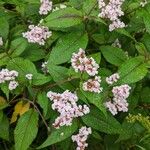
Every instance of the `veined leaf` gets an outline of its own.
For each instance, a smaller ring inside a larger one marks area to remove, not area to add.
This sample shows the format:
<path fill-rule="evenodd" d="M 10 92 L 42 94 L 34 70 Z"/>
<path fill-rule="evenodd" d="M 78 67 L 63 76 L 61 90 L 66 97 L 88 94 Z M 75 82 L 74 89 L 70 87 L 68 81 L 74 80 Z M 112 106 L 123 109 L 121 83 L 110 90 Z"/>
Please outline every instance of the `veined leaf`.
<path fill-rule="evenodd" d="M 79 11 L 73 8 L 64 8 L 66 9 L 61 9 L 57 11 L 53 12 L 47 16 L 44 20 L 44 25 L 48 26 L 50 28 L 64 28 L 69 27 L 80 24 L 81 23 L 83 18 L 82 17 L 82 13 Z"/>
<path fill-rule="evenodd" d="M 17 125 L 14 132 L 15 142 L 15 149 L 18 150 L 27 150 L 29 146 L 33 141 L 35 138 L 37 134 L 38 128 L 38 115 L 36 111 L 32 109 L 30 110 L 21 116 L 18 121 Z"/>
<path fill-rule="evenodd" d="M 6 40 L 7 37 L 9 32 L 9 25 L 7 19 L 4 17 L 0 17 L 0 36 L 4 38 Z"/>
<path fill-rule="evenodd" d="M 82 48 L 85 49 L 87 45 L 88 41 L 87 33 L 79 32 L 72 32 L 69 34 L 65 35 L 61 37 L 54 48 L 53 48 L 48 61 L 50 62 L 48 63 L 56 64 L 60 64 L 64 63 L 68 61 L 70 61 L 71 57 L 73 52 L 76 52 L 80 49 L 78 48 Z"/>
<path fill-rule="evenodd" d="M 102 112 L 97 109 L 93 107 L 94 108 L 90 108 L 90 113 L 82 117 L 83 122 L 88 126 L 89 126 L 99 131 L 109 134 L 118 134 L 122 132 L 123 130 L 120 123 L 110 114 L 106 114 L 108 115 L 106 117 Z"/>
<path fill-rule="evenodd" d="M 127 58 L 126 54 L 124 53 L 122 49 L 111 46 L 104 46 L 100 47 L 102 53 L 106 60 L 110 63 L 117 66 L 120 66 Z"/>
<path fill-rule="evenodd" d="M 53 130 L 47 139 L 43 144 L 38 147 L 38 149 L 40 149 L 51 145 L 62 141 L 69 137 L 77 130 L 78 126 L 76 121 L 75 120 L 71 126 L 64 126 L 59 129 L 55 129 L 54 132 Z"/>
<path fill-rule="evenodd" d="M 124 83 L 128 84 L 137 82 L 137 81 L 141 80 L 146 76 L 147 72 L 148 71 L 145 63 L 144 62 L 144 57 L 134 57 L 136 58 L 132 58 L 123 63 L 120 67 L 118 72 L 120 76 L 120 80 L 117 82 L 122 84 Z"/>

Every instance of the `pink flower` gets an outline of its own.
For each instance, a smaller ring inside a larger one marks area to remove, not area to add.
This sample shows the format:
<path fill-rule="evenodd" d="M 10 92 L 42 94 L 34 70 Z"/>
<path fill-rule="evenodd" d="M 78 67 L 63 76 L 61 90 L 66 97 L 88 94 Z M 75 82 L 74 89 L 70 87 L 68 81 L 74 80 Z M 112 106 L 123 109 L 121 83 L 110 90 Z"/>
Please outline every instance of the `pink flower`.
<path fill-rule="evenodd" d="M 116 73 L 112 75 L 111 76 L 106 78 L 106 82 L 111 85 L 116 82 L 117 82 L 120 77 L 118 73 Z"/>
<path fill-rule="evenodd" d="M 30 25 L 29 27 L 29 31 L 28 31 L 24 33 L 23 32 L 23 37 L 27 38 L 28 42 L 31 43 L 38 43 L 39 45 L 43 45 L 45 44 L 45 40 L 51 36 L 52 34 L 51 30 L 50 32 L 49 29 L 46 27 L 42 26 L 38 26 Z"/>
<path fill-rule="evenodd" d="M 52 8 L 52 2 L 48 0 L 40 0 L 41 2 L 40 11 L 39 9 L 39 14 L 43 15 L 47 15 L 50 10 L 51 12 Z"/>
<path fill-rule="evenodd" d="M 94 79 L 90 79 L 86 82 L 83 83 L 83 89 L 84 91 L 88 91 L 98 93 L 102 92 L 102 89 L 104 88 L 100 87 L 101 79 L 99 76 L 95 76 L 95 78 Z"/>
<path fill-rule="evenodd" d="M 53 102 L 52 107 L 53 110 L 57 110 L 58 111 L 60 115 L 56 118 L 54 124 L 53 122 L 53 126 L 56 128 L 60 128 L 58 127 L 63 126 L 65 125 L 68 126 L 72 125 L 72 123 L 73 119 L 77 117 L 82 116 L 85 114 L 88 114 L 90 111 L 88 106 L 86 105 L 77 105 L 78 98 L 76 94 L 74 93 L 72 93 L 67 90 L 61 94 L 59 93 L 51 92 L 51 91 L 47 93 L 47 97 Z"/>
<path fill-rule="evenodd" d="M 92 133 L 91 128 L 86 128 L 88 127 L 84 126 L 83 127 L 79 129 L 79 133 L 76 135 L 72 135 L 72 141 L 77 143 L 77 147 L 76 150 L 84 150 L 87 146 L 88 148 L 88 143 L 86 143 L 86 141 L 90 133 L 91 134 Z"/>
<path fill-rule="evenodd" d="M 85 51 L 84 50 L 80 48 L 78 53 L 73 53 L 71 60 L 72 66 L 75 70 L 77 72 L 87 72 L 90 76 L 94 76 L 98 73 L 97 69 L 98 71 L 99 66 L 91 56 L 91 58 L 87 58 L 85 54 Z"/>

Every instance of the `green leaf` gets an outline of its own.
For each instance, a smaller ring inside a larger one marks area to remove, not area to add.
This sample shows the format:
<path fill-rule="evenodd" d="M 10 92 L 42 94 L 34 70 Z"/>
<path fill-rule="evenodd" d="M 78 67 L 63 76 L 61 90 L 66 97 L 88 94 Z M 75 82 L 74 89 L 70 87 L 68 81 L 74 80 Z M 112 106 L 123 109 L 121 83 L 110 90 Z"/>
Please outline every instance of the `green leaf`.
<path fill-rule="evenodd" d="M 144 62 L 144 57 L 134 57 L 136 58 L 132 58 L 123 63 L 120 67 L 118 71 L 118 72 L 120 76 L 120 80 L 117 82 L 122 84 L 124 83 L 128 84 L 138 82 L 138 81 L 143 79 L 146 75 L 148 70 L 147 69 L 146 64 Z"/>
<path fill-rule="evenodd" d="M 3 114 L 1 114 L 1 115 L 0 122 L 0 138 L 4 139 L 5 140 L 9 140 L 9 122 L 7 117 Z M 0 113 L 1 113 L 3 112 L 1 110 Z"/>
<path fill-rule="evenodd" d="M 105 102 L 103 102 L 104 98 L 104 93 L 96 94 L 98 93 L 88 92 L 83 90 L 82 88 L 82 84 L 81 83 L 80 89 L 82 93 L 83 93 L 90 103 L 94 105 L 98 108 L 99 108 L 99 111 L 100 109 L 103 113 L 104 114 L 106 115 L 106 109 L 103 103 Z"/>
<path fill-rule="evenodd" d="M 22 52 L 26 49 L 27 45 L 27 41 L 23 38 L 18 38 L 14 40 L 13 40 L 10 45 L 10 51 L 9 52 L 11 53 L 11 57 L 15 57 L 21 55 L 19 54 L 24 53 Z"/>
<path fill-rule="evenodd" d="M 68 73 L 68 69 L 64 67 L 60 66 L 55 66 L 49 63 L 48 64 L 48 68 L 49 72 L 53 79 L 58 85 L 59 86 L 64 89 L 71 89 L 69 90 L 74 89 L 73 85 L 71 83 L 67 82 L 68 77 L 69 79 Z M 64 81 L 67 81 L 63 83 L 60 83 Z"/>
<path fill-rule="evenodd" d="M 7 37 L 9 32 L 9 25 L 7 19 L 4 17 L 0 17 L 0 38 L 2 36 L 3 39 L 4 37 L 5 41 Z"/>
<path fill-rule="evenodd" d="M 4 52 L 5 53 L 0 53 L 0 66 L 6 65 L 9 61 L 10 59 L 8 55 Z"/>
<path fill-rule="evenodd" d="M 15 149 L 18 150 L 27 150 L 30 144 L 32 143 L 36 136 L 38 131 L 38 115 L 36 111 L 32 109 L 30 110 L 21 116 L 18 121 L 17 125 L 14 132 L 15 144 Z"/>
<path fill-rule="evenodd" d="M 114 65 L 119 66 L 127 59 L 127 57 L 123 50 L 122 49 L 111 46 L 104 46 L 100 47 L 100 49 L 103 55 L 108 62 Z"/>
<path fill-rule="evenodd" d="M 91 15 L 89 14 L 93 12 L 92 11 L 97 7 L 97 2 L 98 4 L 97 0 L 84 0 L 83 7 L 83 11 L 85 14 L 86 15 Z"/>
<path fill-rule="evenodd" d="M 83 122 L 88 126 L 89 126 L 101 132 L 103 132 L 109 134 L 120 134 L 123 130 L 120 124 L 111 114 L 107 114 L 107 116 L 106 116 L 100 111 L 94 107 L 93 107 L 91 108 L 90 109 L 90 113 L 82 117 Z"/>
<path fill-rule="evenodd" d="M 49 58 L 49 63 L 56 64 L 60 64 L 64 63 L 68 61 L 70 61 L 71 57 L 73 52 L 76 52 L 80 49 L 78 48 L 82 48 L 85 49 L 87 45 L 88 41 L 87 33 L 77 32 L 72 32 L 69 34 L 65 35 L 61 37 L 54 48 L 53 48 Z M 58 59 L 55 58 L 60 58 Z"/>
<path fill-rule="evenodd" d="M 121 30 L 121 28 L 119 29 L 114 30 L 120 34 L 124 35 L 128 37 L 136 42 L 135 38 L 132 37 L 129 32 L 122 28 Z"/>
<path fill-rule="evenodd" d="M 33 79 L 36 79 L 37 71 L 34 64 L 30 61 L 28 59 L 18 58 L 13 58 L 15 59 L 11 59 L 7 66 L 9 69 L 15 70 L 19 72 L 19 74 L 18 79 L 23 82 L 27 81 L 26 80 L 25 75 L 28 74 L 33 74 Z"/>
<path fill-rule="evenodd" d="M 143 18 L 143 19 L 147 32 L 150 33 L 150 18 L 149 20 L 150 16 L 150 13 L 148 11 L 144 11 Z"/>
<path fill-rule="evenodd" d="M 51 28 L 65 28 L 77 25 L 81 23 L 83 18 L 82 17 L 82 13 L 79 11 L 73 8 L 69 8 L 69 7 L 67 8 L 58 10 L 58 11 L 53 12 L 47 16 L 44 20 L 44 23 L 43 24 L 48 27 Z"/>
<path fill-rule="evenodd" d="M 32 84 L 35 85 L 39 85 L 37 86 L 45 84 L 51 81 L 52 79 L 52 77 L 50 76 L 46 76 L 42 74 L 38 73 L 33 77 Z"/>
<path fill-rule="evenodd" d="M 43 93 L 39 93 L 37 97 L 37 102 L 43 110 L 44 117 L 45 115 L 46 117 L 48 110 L 49 104 L 49 100 L 46 95 L 46 92 L 41 92 Z"/>
<path fill-rule="evenodd" d="M 57 129 L 53 130 L 44 143 L 37 148 L 38 149 L 40 149 L 51 145 L 62 141 L 68 138 L 69 136 L 70 138 L 72 134 L 77 130 L 78 126 L 76 121 L 75 120 L 71 126 L 64 126 L 59 129 Z"/>

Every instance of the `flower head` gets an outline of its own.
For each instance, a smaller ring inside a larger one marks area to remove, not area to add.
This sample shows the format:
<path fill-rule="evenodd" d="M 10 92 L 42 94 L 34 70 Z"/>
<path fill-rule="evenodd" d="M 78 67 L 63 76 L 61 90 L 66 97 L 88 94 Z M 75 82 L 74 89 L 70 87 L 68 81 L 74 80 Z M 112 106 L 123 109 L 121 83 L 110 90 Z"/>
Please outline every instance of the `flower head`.
<path fill-rule="evenodd" d="M 66 91 L 62 93 L 62 94 L 49 91 L 47 94 L 47 97 L 53 102 L 52 107 L 53 110 L 57 110 L 58 111 L 60 115 L 56 118 L 54 124 L 53 122 L 53 126 L 56 128 L 60 128 L 58 127 L 63 126 L 65 125 L 68 126 L 72 125 L 73 118 L 80 117 L 78 116 L 83 116 L 85 114 L 89 113 L 89 107 L 86 106 L 88 105 L 77 105 L 78 98 L 76 94 L 74 93 L 72 93 L 67 90 Z"/>
<path fill-rule="evenodd" d="M 84 91 L 88 91 L 98 93 L 102 92 L 102 88 L 103 89 L 100 85 L 101 81 L 101 78 L 99 76 L 95 76 L 95 78 L 94 79 L 90 79 L 86 82 L 83 83 L 83 89 Z"/>
<path fill-rule="evenodd" d="M 10 81 L 9 86 L 10 87 L 8 87 L 10 91 L 16 89 L 17 86 L 19 85 L 17 81 Z"/>
<path fill-rule="evenodd" d="M 3 46 L 3 40 L 1 36 L 0 39 L 0 46 Z"/>
<path fill-rule="evenodd" d="M 26 76 L 25 76 L 28 80 L 32 80 L 33 74 L 26 74 Z"/>
<path fill-rule="evenodd" d="M 77 147 L 76 150 L 84 150 L 87 146 L 88 148 L 88 143 L 86 143 L 86 141 L 90 133 L 91 134 L 92 133 L 91 128 L 86 128 L 88 127 L 84 126 L 83 127 L 79 129 L 79 133 L 76 135 L 72 135 L 72 141 L 77 143 Z"/>
<path fill-rule="evenodd" d="M 53 34 L 51 33 L 53 32 L 49 31 L 48 27 L 42 26 L 38 26 L 30 25 L 29 27 L 29 31 L 28 31 L 24 33 L 23 32 L 23 37 L 27 38 L 27 39 L 29 43 L 38 43 L 39 45 L 43 45 L 45 44 L 45 40 L 51 36 Z"/>
<path fill-rule="evenodd" d="M 118 73 L 116 73 L 110 76 L 111 77 L 106 77 L 106 82 L 111 85 L 116 82 L 117 82 L 120 77 Z"/>
<path fill-rule="evenodd" d="M 43 15 L 47 15 L 50 10 L 51 12 L 52 8 L 52 1 L 46 0 L 40 0 L 41 2 L 40 11 L 39 9 L 39 14 Z"/>

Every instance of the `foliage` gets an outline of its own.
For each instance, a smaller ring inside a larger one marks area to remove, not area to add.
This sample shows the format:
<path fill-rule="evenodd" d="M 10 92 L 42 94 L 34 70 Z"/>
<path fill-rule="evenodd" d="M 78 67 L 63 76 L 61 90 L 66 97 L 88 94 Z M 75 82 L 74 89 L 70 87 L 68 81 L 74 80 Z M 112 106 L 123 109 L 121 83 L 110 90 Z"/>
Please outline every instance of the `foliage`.
<path fill-rule="evenodd" d="M 77 134 L 79 129 L 83 126 L 91 127 L 92 133 L 87 140 L 89 150 L 126 150 L 135 149 L 148 150 L 150 147 L 150 85 L 150 21 L 150 1 L 148 0 L 143 7 L 144 0 L 125 0 L 121 7 L 124 14 L 121 19 L 125 24 L 126 28 L 118 28 L 109 32 L 109 26 L 111 22 L 108 17 L 97 17 L 101 10 L 98 6 L 98 0 L 52 0 L 52 9 L 45 15 L 39 15 L 39 9 L 41 5 L 40 0 L 0 0 L 0 72 L 4 69 L 13 70 L 17 72 L 15 76 L 16 88 L 10 89 L 12 78 L 2 81 L 5 77 L 0 74 L 0 150 L 30 150 L 41 149 L 46 150 L 50 149 L 55 150 L 72 150 L 76 149 L 76 145 L 71 139 L 72 135 Z M 54 121 L 59 115 L 54 107 L 52 99 L 49 100 L 48 91 L 59 93 L 63 93 L 66 89 L 77 95 L 78 99 L 78 106 L 87 106 L 91 111 L 75 118 L 70 126 L 63 125 L 58 129 L 53 126 Z M 84 89 L 84 87 L 89 80 L 95 78 L 84 70 L 77 71 L 72 64 L 72 57 L 79 52 L 79 48 L 85 50 L 86 59 L 92 61 L 99 66 L 96 76 L 100 76 L 98 83 L 102 89 L 102 92 L 92 92 Z M 128 111 L 124 112 L 120 112 L 115 115 L 111 114 L 106 105 L 108 101 L 112 101 L 115 96 L 111 89 L 118 87 L 122 85 L 129 85 L 131 89 L 128 96 L 125 99 L 128 104 Z M 38 41 L 31 42 L 28 38 L 27 32 L 31 24 L 37 27 L 42 26 L 47 34 L 43 38 L 44 42 Z M 108 85 L 105 79 L 115 73 L 119 73 L 119 78 L 115 83 Z M 105 4 L 109 1 L 104 0 Z"/>

